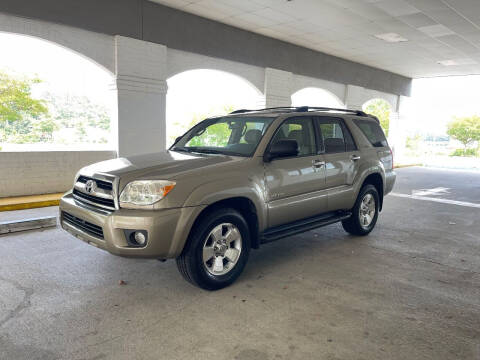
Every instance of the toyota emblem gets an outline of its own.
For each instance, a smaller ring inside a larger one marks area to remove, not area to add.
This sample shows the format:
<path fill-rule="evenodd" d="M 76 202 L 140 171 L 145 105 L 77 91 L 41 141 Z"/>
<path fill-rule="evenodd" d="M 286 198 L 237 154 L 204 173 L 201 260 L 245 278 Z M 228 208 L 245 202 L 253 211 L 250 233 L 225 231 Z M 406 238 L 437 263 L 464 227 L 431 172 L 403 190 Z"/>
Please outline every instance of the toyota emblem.
<path fill-rule="evenodd" d="M 85 190 L 87 193 L 91 193 L 95 191 L 96 189 L 96 182 L 93 180 L 88 180 L 85 185 Z"/>

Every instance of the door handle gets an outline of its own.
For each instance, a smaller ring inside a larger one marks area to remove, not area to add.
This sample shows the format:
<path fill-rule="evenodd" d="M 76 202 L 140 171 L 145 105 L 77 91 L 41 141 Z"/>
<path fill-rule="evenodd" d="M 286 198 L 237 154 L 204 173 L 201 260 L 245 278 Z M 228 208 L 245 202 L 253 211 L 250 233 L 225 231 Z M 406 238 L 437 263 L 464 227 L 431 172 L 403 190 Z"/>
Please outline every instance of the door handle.
<path fill-rule="evenodd" d="M 317 160 L 312 160 L 312 163 L 313 167 L 318 168 L 323 168 L 321 167 L 325 166 L 325 161 Z"/>
<path fill-rule="evenodd" d="M 361 157 L 358 155 L 352 155 L 351 158 L 352 161 L 356 161 L 360 159 Z"/>

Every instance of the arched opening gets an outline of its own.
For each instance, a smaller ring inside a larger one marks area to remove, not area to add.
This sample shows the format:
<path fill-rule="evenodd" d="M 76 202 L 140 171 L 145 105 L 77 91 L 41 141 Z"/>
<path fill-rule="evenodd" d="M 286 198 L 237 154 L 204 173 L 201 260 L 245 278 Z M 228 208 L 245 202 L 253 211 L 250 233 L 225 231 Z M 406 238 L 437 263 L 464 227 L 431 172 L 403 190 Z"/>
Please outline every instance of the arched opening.
<path fill-rule="evenodd" d="M 112 116 L 115 103 L 113 93 L 109 88 L 113 81 L 112 73 L 94 61 L 74 51 L 46 40 L 30 36 L 0 32 L 0 45 L 2 52 L 0 59 L 0 88 L 9 90 L 1 92 L 5 96 L 10 96 L 11 102 L 0 111 L 0 146 L 3 151 L 71 150 L 109 150 L 115 147 L 112 134 Z M 4 102 L 0 97 L 0 104 Z"/>
<path fill-rule="evenodd" d="M 326 90 L 319 88 L 311 87 L 307 87 L 296 92 L 291 96 L 292 102 L 292 106 L 310 106 L 325 107 L 340 108 L 344 108 L 345 106 L 342 102 L 337 96 Z"/>
<path fill-rule="evenodd" d="M 381 98 L 376 98 L 368 101 L 364 103 L 362 107 L 363 111 L 369 114 L 376 116 L 379 120 L 381 126 L 385 133 L 387 137 L 389 137 L 390 123 L 390 119 L 392 108 L 389 102 Z"/>
<path fill-rule="evenodd" d="M 171 145 L 176 137 L 181 135 L 198 122 L 210 116 L 223 115 L 237 109 L 248 108 L 252 109 L 257 108 L 262 95 L 258 89 L 246 80 L 236 75 L 222 71 L 206 69 L 199 69 L 186 71 L 173 76 L 167 80 L 168 86 L 166 113 L 167 135 L 167 147 Z"/>

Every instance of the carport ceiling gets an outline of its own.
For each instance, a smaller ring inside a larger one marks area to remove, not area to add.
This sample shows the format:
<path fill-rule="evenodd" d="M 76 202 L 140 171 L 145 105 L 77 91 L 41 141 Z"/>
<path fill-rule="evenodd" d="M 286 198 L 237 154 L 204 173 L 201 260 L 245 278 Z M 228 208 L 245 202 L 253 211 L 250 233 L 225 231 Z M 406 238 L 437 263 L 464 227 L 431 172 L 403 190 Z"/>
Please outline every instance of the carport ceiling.
<path fill-rule="evenodd" d="M 151 0 L 161 4 L 247 30 L 330 54 L 414 78 L 451 75 L 480 74 L 480 0 Z"/>

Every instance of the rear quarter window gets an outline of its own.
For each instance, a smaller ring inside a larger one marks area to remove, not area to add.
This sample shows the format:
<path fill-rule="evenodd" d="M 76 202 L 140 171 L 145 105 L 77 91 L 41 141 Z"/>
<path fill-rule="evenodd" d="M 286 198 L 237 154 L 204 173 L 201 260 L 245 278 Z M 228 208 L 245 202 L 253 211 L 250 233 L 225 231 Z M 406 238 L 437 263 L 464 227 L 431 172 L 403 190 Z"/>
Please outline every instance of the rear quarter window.
<path fill-rule="evenodd" d="M 373 121 L 366 120 L 354 119 L 353 121 L 362 132 L 367 138 L 371 144 L 375 147 L 387 147 L 388 143 L 385 136 L 383 131 L 378 123 Z"/>

